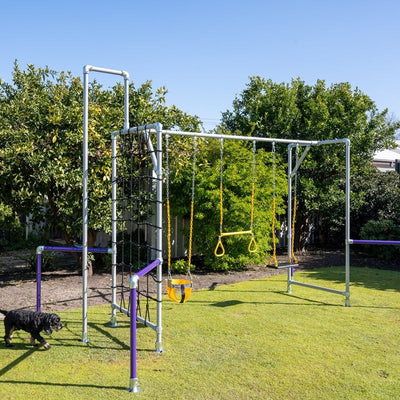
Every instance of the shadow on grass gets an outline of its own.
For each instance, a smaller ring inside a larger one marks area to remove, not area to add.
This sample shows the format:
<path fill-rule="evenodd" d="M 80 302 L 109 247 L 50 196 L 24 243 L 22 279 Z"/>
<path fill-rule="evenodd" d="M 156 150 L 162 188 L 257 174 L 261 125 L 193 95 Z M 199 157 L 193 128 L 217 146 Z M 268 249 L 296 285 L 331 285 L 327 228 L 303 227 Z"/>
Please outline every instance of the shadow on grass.
<path fill-rule="evenodd" d="M 123 342 L 116 337 L 111 334 L 110 332 L 105 329 L 99 324 L 92 323 L 88 323 L 88 326 L 96 330 L 101 334 L 108 338 L 120 347 L 120 349 L 127 350 L 131 349 L 130 348 L 127 344 Z"/>
<path fill-rule="evenodd" d="M 344 307 L 344 296 L 338 294 L 337 298 L 337 302 L 331 302 L 313 299 L 312 297 L 312 293 L 316 289 L 308 289 L 311 291 L 310 297 L 296 295 L 293 293 L 288 293 L 287 291 L 265 290 L 259 290 L 255 291 L 249 290 L 242 290 L 223 288 L 220 293 L 229 293 L 229 296 L 233 297 L 235 293 L 266 293 L 272 293 L 284 296 L 290 299 L 300 300 L 298 302 L 288 301 L 261 301 L 249 300 L 251 301 L 234 300 L 230 299 L 225 301 L 213 302 L 190 300 L 194 303 L 203 303 L 204 305 L 218 307 L 227 307 L 242 304 L 282 305 L 286 305 L 290 307 L 295 306 L 316 306 L 339 307 Z M 356 308 L 385 309 L 389 309 L 398 310 L 400 307 L 380 306 L 375 304 L 367 305 L 355 305 L 351 304 L 350 306 Z M 387 282 L 385 279 L 384 284 L 376 286 L 371 285 L 371 288 L 375 290 L 392 290 L 393 282 Z M 316 274 L 322 280 L 326 281 L 328 275 L 321 273 L 324 271 L 315 271 L 311 274 L 307 276 L 317 279 Z M 358 286 L 369 287 L 365 279 L 361 283 L 357 282 L 352 282 L 352 285 Z M 362 271 L 367 273 L 369 277 L 377 271 L 378 275 L 380 271 L 371 270 L 373 271 Z M 338 284 L 343 284 L 344 289 L 344 282 L 334 279 L 330 279 Z M 306 282 L 306 278 L 301 280 Z M 400 279 L 400 275 L 399 273 L 398 279 Z M 400 290 L 400 288 L 396 288 L 396 290 Z M 320 276 L 326 276 L 323 278 Z M 208 289 L 211 291 L 214 289 Z"/>
<path fill-rule="evenodd" d="M 210 306 L 225 308 L 223 307 L 228 307 L 240 304 L 244 304 L 245 302 L 238 300 L 226 300 L 228 301 L 223 301 L 209 304 L 212 305 Z"/>
<path fill-rule="evenodd" d="M 286 291 L 266 290 L 261 291 L 229 289 L 225 289 L 219 293 L 227 293 L 231 298 L 235 294 L 242 293 L 263 293 L 265 294 L 272 293 L 280 295 L 285 296 L 289 299 L 303 300 L 302 302 L 284 301 L 278 301 L 274 300 L 270 301 L 259 300 L 261 301 L 251 300 L 248 301 L 231 299 L 217 302 L 191 299 L 190 302 L 196 304 L 203 304 L 206 306 L 220 307 L 221 308 L 239 305 L 241 304 L 268 305 L 276 305 L 299 306 L 309 306 L 313 305 L 328 306 L 343 306 L 339 303 L 331 303 L 323 301 L 311 299 L 309 298 L 296 296 L 292 294 L 287 293 Z"/>
<path fill-rule="evenodd" d="M 331 302 L 314 299 L 312 297 L 312 293 L 316 289 L 310 289 L 310 296 L 301 296 L 282 290 L 283 291 L 271 290 L 247 290 L 229 289 L 225 286 L 219 293 L 229 293 L 229 296 L 233 297 L 235 293 L 262 293 L 272 293 L 286 297 L 289 299 L 299 300 L 298 302 L 288 301 L 257 301 L 253 300 L 249 301 L 229 300 L 217 302 L 198 301 L 193 299 L 191 302 L 196 303 L 202 303 L 207 306 L 224 307 L 233 306 L 241 304 L 276 305 L 286 305 L 290 307 L 295 306 L 315 306 L 344 307 L 344 296 L 340 295 L 337 295 L 337 302 Z M 355 305 L 351 304 L 350 306 L 356 308 L 385 309 L 393 309 L 395 310 L 400 309 L 400 307 L 380 306 L 375 304 L 367 305 Z M 359 286 L 368 287 L 364 282 Z M 344 282 L 334 281 L 339 284 L 343 284 L 344 289 Z M 372 287 L 375 290 L 384 290 L 384 289 Z M 312 278 L 316 279 L 314 271 Z M 352 285 L 358 285 L 358 283 L 352 283 Z M 307 280 L 303 279 L 301 280 L 305 281 Z M 351 294 L 351 288 L 350 290 L 350 296 Z"/>
<path fill-rule="evenodd" d="M 0 371 L 0 377 L 8 372 L 14 368 L 20 363 L 27 359 L 30 356 L 36 351 L 39 351 L 35 348 L 32 348 L 13 361 L 2 369 Z M 21 348 L 26 346 L 22 344 L 20 345 L 15 345 L 15 346 L 11 348 L 7 348 L 7 350 L 20 350 Z M 2 382 L 4 382 L 3 379 Z"/>
<path fill-rule="evenodd" d="M 356 267 L 352 266 L 350 269 L 350 279 L 351 285 L 356 286 L 385 291 L 388 290 L 394 290 L 400 292 L 400 271 L 377 269 L 366 267 Z M 301 271 L 301 279 L 304 283 L 308 277 L 317 280 L 322 280 L 331 282 L 337 284 L 345 284 L 345 266 L 341 267 L 343 268 L 337 267 L 316 269 L 312 271 Z"/>
<path fill-rule="evenodd" d="M 7 383 L 15 385 L 19 384 L 20 385 L 28 385 L 47 386 L 64 387 L 87 388 L 91 388 L 105 390 L 103 389 L 114 390 L 125 390 L 126 388 L 125 387 L 115 386 L 96 385 L 92 384 L 85 384 L 63 383 L 48 382 L 26 381 L 4 380 L 0 381 L 3 383 Z"/>

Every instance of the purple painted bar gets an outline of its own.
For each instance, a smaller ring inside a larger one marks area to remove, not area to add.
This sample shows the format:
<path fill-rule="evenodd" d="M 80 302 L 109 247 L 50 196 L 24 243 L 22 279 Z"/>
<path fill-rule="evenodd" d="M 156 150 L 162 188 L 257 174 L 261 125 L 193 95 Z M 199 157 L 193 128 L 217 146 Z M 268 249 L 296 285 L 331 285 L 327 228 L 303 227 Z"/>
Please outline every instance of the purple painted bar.
<path fill-rule="evenodd" d="M 69 252 L 82 252 L 82 247 L 60 247 L 44 246 L 42 247 L 43 251 L 50 251 Z M 108 253 L 112 252 L 112 248 L 88 248 L 87 250 L 88 252 L 97 253 Z"/>
<path fill-rule="evenodd" d="M 350 244 L 359 244 L 384 245 L 400 245 L 400 241 L 381 240 L 352 240 L 351 239 Z"/>
<path fill-rule="evenodd" d="M 130 315 L 131 323 L 131 336 L 130 340 L 131 352 L 131 377 L 130 375 L 131 380 L 137 379 L 137 366 L 136 368 L 137 360 L 137 345 L 136 330 L 137 326 L 136 317 L 136 306 L 137 288 L 133 288 L 131 291 L 131 311 Z"/>
<path fill-rule="evenodd" d="M 130 373 L 130 386 L 127 390 L 136 392 L 141 389 L 137 387 L 137 331 L 136 310 L 137 292 L 136 284 L 131 286 L 130 303 L 130 321 L 131 325 L 130 330 L 130 346 L 131 350 L 130 365 L 131 372 Z M 161 260 L 157 259 L 141 270 L 136 274 L 137 279 L 143 276 L 149 272 L 161 263 Z"/>
<path fill-rule="evenodd" d="M 36 311 L 39 312 L 41 311 L 41 253 L 38 253 L 37 256 L 37 267 L 36 271 L 37 275 L 37 298 Z"/>
<path fill-rule="evenodd" d="M 143 276 L 149 272 L 154 268 L 159 265 L 161 261 L 158 259 L 151 263 L 146 267 L 141 270 L 136 274 L 139 278 Z"/>
<path fill-rule="evenodd" d="M 36 308 L 39 313 L 41 309 L 41 264 L 42 260 L 41 253 L 44 251 L 72 252 L 82 252 L 82 247 L 67 247 L 45 246 L 39 246 L 37 249 L 37 269 L 36 273 L 37 277 L 37 301 Z M 88 248 L 88 252 L 95 253 L 111 253 L 113 249 L 109 248 Z"/>

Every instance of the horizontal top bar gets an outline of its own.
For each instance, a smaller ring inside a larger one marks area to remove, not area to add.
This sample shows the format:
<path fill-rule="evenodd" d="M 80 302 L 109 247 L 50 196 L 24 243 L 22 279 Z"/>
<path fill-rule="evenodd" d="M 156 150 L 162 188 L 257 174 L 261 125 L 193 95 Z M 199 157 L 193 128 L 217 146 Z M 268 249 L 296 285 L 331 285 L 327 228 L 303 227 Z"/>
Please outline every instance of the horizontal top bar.
<path fill-rule="evenodd" d="M 44 251 L 50 251 L 69 252 L 82 252 L 82 247 L 76 247 L 44 246 L 38 246 L 36 252 L 40 253 Z M 113 252 L 112 248 L 88 248 L 87 250 L 88 252 L 97 253 L 111 253 Z"/>
<path fill-rule="evenodd" d="M 189 136 L 204 137 L 216 139 L 228 139 L 250 141 L 262 142 L 275 143 L 284 143 L 289 144 L 293 143 L 305 145 L 315 145 L 318 143 L 317 141 L 299 140 L 284 139 L 272 138 L 259 137 L 245 136 L 236 135 L 218 134 L 212 134 L 192 132 L 185 132 L 177 131 L 163 130 L 162 133 L 165 134 L 172 135 Z"/>
<path fill-rule="evenodd" d="M 228 139 L 248 141 L 264 142 L 273 143 L 295 144 L 302 145 L 317 145 L 321 142 L 316 141 L 304 140 L 298 140 L 286 139 L 244 136 L 237 135 L 217 134 L 198 132 L 173 131 L 171 130 L 162 130 L 161 133 L 165 135 L 182 136 L 200 137 L 216 139 Z M 159 129 L 161 129 L 161 124 L 152 124 L 129 128 L 130 129 L 123 129 L 119 131 L 114 131 L 112 134 L 113 136 L 131 133 L 133 132 L 146 130 L 149 133 L 155 133 Z"/>
<path fill-rule="evenodd" d="M 126 78 L 127 79 L 129 79 L 129 74 L 127 71 L 110 69 L 107 68 L 97 67 L 89 65 L 85 65 L 84 68 L 84 73 L 88 73 L 91 71 L 95 72 L 108 73 L 106 74 L 120 75 Z"/>

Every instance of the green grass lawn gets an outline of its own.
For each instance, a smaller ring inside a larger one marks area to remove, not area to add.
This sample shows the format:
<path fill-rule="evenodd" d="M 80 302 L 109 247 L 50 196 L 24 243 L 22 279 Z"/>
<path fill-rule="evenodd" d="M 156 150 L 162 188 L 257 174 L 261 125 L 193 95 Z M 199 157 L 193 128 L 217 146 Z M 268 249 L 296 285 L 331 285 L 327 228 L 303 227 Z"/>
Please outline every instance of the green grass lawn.
<path fill-rule="evenodd" d="M 163 305 L 163 345 L 165 353 L 154 354 L 155 333 L 148 328 L 138 328 L 138 375 L 141 392 L 135 394 L 124 391 L 129 384 L 129 319 L 120 314 L 118 328 L 108 328 L 109 306 L 89 308 L 89 345 L 79 342 L 81 335 L 81 310 L 74 310 L 60 313 L 66 327 L 50 337 L 51 350 L 31 350 L 27 333 L 20 331 L 16 332 L 12 349 L 0 346 L 0 399 L 77 399 L 216 399 L 220 400 L 241 399 L 305 400 L 309 399 L 392 400 L 400 398 L 400 272 L 352 268 L 351 308 L 344 307 L 344 298 L 331 293 L 295 286 L 291 295 L 285 293 L 286 276 L 278 276 L 270 279 L 251 281 L 194 292 L 188 302 L 182 305 L 165 301 Z M 315 271 L 296 273 L 296 280 L 343 290 L 343 268 L 328 268 Z M 1 323 L 0 336 L 5 334 Z"/>

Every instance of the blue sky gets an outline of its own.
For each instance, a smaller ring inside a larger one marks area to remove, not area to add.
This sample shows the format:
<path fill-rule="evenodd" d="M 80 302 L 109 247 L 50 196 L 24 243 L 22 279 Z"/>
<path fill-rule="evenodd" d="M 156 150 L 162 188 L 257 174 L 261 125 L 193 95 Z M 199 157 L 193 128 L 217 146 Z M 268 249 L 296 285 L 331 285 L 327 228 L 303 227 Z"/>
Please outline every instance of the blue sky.
<path fill-rule="evenodd" d="M 400 120 L 400 0 L 337 0 L 333 1 L 297 0 L 197 0 L 142 1 L 130 0 L 70 0 L 66 1 L 48 0 L 0 0 L 1 22 L 0 78 L 10 83 L 14 60 L 17 59 L 23 69 L 29 62 L 38 67 L 48 66 L 58 71 L 70 71 L 77 76 L 82 76 L 82 69 L 85 64 L 128 71 L 136 85 L 152 79 L 154 88 L 164 86 L 168 89 L 167 104 L 174 104 L 186 112 L 198 115 L 205 123 L 205 128 L 211 128 L 219 121 L 222 112 L 230 108 L 235 97 L 245 89 L 249 76 L 258 75 L 276 82 L 288 82 L 297 77 L 312 85 L 319 79 L 324 79 L 328 84 L 345 81 L 360 89 L 374 100 L 380 110 L 386 108 Z M 107 77 L 101 74 L 92 74 L 98 81 L 107 85 L 114 83 L 118 77 Z"/>

